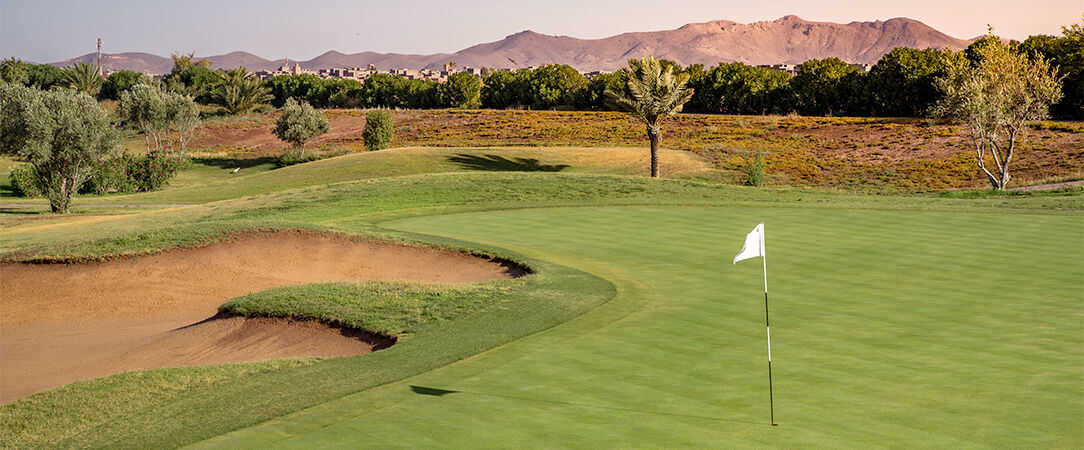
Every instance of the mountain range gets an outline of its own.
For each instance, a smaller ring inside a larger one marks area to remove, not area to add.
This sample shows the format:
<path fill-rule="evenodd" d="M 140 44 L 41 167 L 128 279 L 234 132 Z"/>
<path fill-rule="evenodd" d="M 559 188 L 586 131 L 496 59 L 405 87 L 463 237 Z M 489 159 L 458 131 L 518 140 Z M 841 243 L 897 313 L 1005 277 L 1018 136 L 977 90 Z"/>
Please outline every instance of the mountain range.
<path fill-rule="evenodd" d="M 415 69 L 441 67 L 449 61 L 460 67 L 520 68 L 548 64 L 567 64 L 582 71 L 615 70 L 625 65 L 628 59 L 650 55 L 671 60 L 682 65 L 701 64 L 710 67 L 722 62 L 743 62 L 749 64 L 799 63 L 815 58 L 837 57 L 847 62 L 873 64 L 894 47 L 963 49 L 972 41 L 950 37 L 921 22 L 906 18 L 895 18 L 884 21 L 838 23 L 809 21 L 790 15 L 776 20 L 745 24 L 724 20 L 688 24 L 674 30 L 625 33 L 601 39 L 582 39 L 542 34 L 529 30 L 510 35 L 499 41 L 475 45 L 457 52 L 424 55 L 366 52 L 347 54 L 332 50 L 306 61 L 290 61 L 310 70 L 352 67 L 367 67 L 370 63 L 383 70 L 400 67 Z M 103 54 L 103 67 L 106 71 L 123 69 L 156 74 L 168 73 L 172 67 L 172 59 L 146 53 Z M 250 53 L 239 51 L 221 55 L 199 57 L 211 61 L 213 68 L 234 68 L 242 65 L 253 71 L 275 69 L 286 63 L 286 59 L 268 60 Z M 96 56 L 92 53 L 51 64 L 64 67 L 77 62 L 92 62 Z"/>

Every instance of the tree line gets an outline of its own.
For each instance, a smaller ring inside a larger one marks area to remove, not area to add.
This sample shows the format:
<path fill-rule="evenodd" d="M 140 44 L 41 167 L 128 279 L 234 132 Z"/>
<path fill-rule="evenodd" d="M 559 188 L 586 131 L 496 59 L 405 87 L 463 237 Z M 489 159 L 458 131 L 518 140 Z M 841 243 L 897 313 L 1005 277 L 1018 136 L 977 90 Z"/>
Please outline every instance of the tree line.
<path fill-rule="evenodd" d="M 452 73 L 444 83 L 428 80 L 410 80 L 390 74 L 376 74 L 361 82 L 349 79 L 324 79 L 311 74 L 275 76 L 263 82 L 243 68 L 228 70 L 211 70 L 209 61 L 194 59 L 192 55 L 174 54 L 174 68 L 163 81 L 167 90 L 192 96 L 199 104 L 220 105 L 229 113 L 245 112 L 267 102 L 279 109 L 291 98 L 322 108 L 468 108 L 566 110 L 613 110 L 606 102 L 605 90 L 619 88 L 628 75 L 627 69 L 586 78 L 570 66 L 557 64 L 511 71 L 487 71 L 482 79 L 462 72 Z M 663 67 L 688 76 L 694 95 L 685 106 L 685 112 L 723 114 L 800 114 L 805 115 L 923 117 L 942 96 L 935 83 L 958 58 L 975 62 L 980 48 L 996 37 L 986 36 L 960 52 L 932 49 L 897 48 L 884 55 L 867 73 L 837 58 L 813 59 L 798 65 L 794 76 L 779 71 L 739 63 L 722 63 L 709 68 L 698 65 L 683 67 L 666 60 L 659 60 Z M 1080 23 L 1063 28 L 1061 36 L 1036 35 L 1007 45 L 1019 53 L 1042 58 L 1056 68 L 1063 84 L 1065 97 L 1051 108 L 1053 118 L 1084 119 L 1084 32 Z M 147 76 L 129 71 L 119 71 L 104 79 L 92 75 L 97 68 L 83 64 L 64 69 L 9 60 L 0 63 L 0 79 L 45 89 L 64 85 L 104 99 L 117 99 Z"/>

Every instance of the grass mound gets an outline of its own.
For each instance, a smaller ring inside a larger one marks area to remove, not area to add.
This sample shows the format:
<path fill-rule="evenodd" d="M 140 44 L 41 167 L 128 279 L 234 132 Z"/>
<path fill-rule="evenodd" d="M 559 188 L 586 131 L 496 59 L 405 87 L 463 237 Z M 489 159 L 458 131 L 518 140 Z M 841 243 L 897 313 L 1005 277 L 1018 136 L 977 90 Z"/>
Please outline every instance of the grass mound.
<path fill-rule="evenodd" d="M 460 285 L 445 285 L 398 282 L 372 281 L 361 283 L 322 283 L 271 289 L 233 299 L 219 307 L 222 313 L 253 317 L 259 316 L 321 321 L 357 329 L 384 336 L 398 338 L 421 331 L 436 323 L 455 319 L 464 315 L 502 306 L 512 301 L 511 294 L 522 287 L 522 282 L 506 281 Z"/>

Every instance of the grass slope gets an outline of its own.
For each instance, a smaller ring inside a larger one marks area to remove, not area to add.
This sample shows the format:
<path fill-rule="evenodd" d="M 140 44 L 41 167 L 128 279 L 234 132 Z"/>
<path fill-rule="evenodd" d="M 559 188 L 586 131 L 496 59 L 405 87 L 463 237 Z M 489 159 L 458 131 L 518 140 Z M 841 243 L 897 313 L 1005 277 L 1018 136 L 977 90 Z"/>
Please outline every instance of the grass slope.
<path fill-rule="evenodd" d="M 646 175 L 649 167 L 649 153 L 643 148 L 445 148 L 420 147 L 394 149 L 353 154 L 272 170 L 273 164 L 256 160 L 225 161 L 217 159 L 197 160 L 164 190 L 137 194 L 95 196 L 83 195 L 77 197 L 75 204 L 118 205 L 139 205 L 203 203 L 340 182 L 420 174 L 463 172 L 551 172 L 624 175 Z M 702 159 L 687 152 L 664 150 L 661 157 L 667 177 L 715 180 L 723 176 Z M 3 203 L 37 205 L 46 210 L 48 203 L 44 198 L 33 199 L 5 197 Z M 11 160 L 0 160 L 0 178 L 6 182 L 5 165 L 10 166 Z M 237 174 L 230 173 L 237 166 L 246 166 Z"/>
<path fill-rule="evenodd" d="M 1080 423 L 1084 423 L 1084 327 L 1081 320 L 1081 275 L 1084 271 L 1084 224 L 1080 217 L 773 208 L 656 208 L 632 207 L 528 210 L 425 217 L 392 223 L 387 226 L 505 246 L 535 257 L 581 268 L 615 282 L 619 296 L 599 309 L 559 327 L 451 366 L 316 407 L 268 424 L 211 440 L 205 447 L 281 445 L 391 447 L 475 447 L 483 443 L 517 446 L 633 447 L 712 446 L 821 447 L 1081 447 Z M 745 233 L 759 220 L 766 221 L 772 303 L 773 346 L 777 428 L 769 428 L 759 261 L 730 265 Z"/>
<path fill-rule="evenodd" d="M 453 223 L 449 228 L 477 242 L 488 241 L 584 269 L 609 280 L 491 247 L 388 230 L 378 224 L 389 220 L 471 211 L 534 208 L 541 214 L 562 206 L 648 205 L 726 206 L 730 209 L 687 209 L 710 219 L 726 211 L 718 220 L 696 223 L 698 235 L 715 233 L 747 207 L 763 208 L 771 214 L 802 214 L 818 239 L 825 238 L 820 223 L 839 225 L 841 230 L 867 232 L 863 216 L 891 222 L 919 210 L 983 213 L 944 215 L 1024 224 L 1036 217 L 1064 228 L 1064 223 L 1077 224 L 1077 234 L 1057 231 L 1068 243 L 1079 237 L 1081 195 L 958 199 L 855 196 L 796 190 L 753 189 L 694 182 L 568 173 L 450 173 L 361 180 L 272 193 L 195 206 L 110 217 L 91 216 L 55 223 L 28 224 L 0 230 L 0 257 L 11 260 L 52 260 L 95 259 L 121 254 L 141 254 L 175 246 L 196 245 L 217 239 L 225 232 L 255 228 L 298 227 L 326 228 L 362 235 L 469 248 L 527 261 L 540 274 L 513 282 L 509 302 L 483 314 L 456 315 L 392 348 L 363 357 L 159 370 L 120 375 L 68 386 L 0 407 L 0 422 L 20 425 L 1 427 L 0 440 L 4 446 L 176 446 L 258 423 L 435 368 L 557 324 L 588 310 L 613 295 L 610 280 L 620 286 L 621 297 L 643 307 L 658 298 L 650 276 L 620 252 L 629 238 L 615 233 L 613 258 L 605 259 L 579 253 L 606 243 L 611 237 L 597 235 L 611 225 L 617 233 L 623 219 L 595 230 L 573 228 L 582 217 L 572 214 L 565 225 L 543 215 L 534 226 L 496 215 L 493 223 L 476 222 L 479 238 Z M 640 220 L 639 238 L 661 253 L 639 255 L 649 261 L 678 257 L 696 261 L 699 254 L 683 248 L 704 246 L 689 236 L 690 230 L 664 222 L 654 224 Z M 605 328 L 643 314 L 626 300 L 616 304 L 619 317 L 593 314 L 583 319 Z M 514 359 L 518 343 L 493 353 Z M 905 287 L 916 284 L 910 279 L 885 279 Z M 677 246 L 669 236 L 675 233 L 687 241 Z M 918 215 L 923 221 L 937 215 Z M 681 270 L 675 262 L 669 273 Z"/>

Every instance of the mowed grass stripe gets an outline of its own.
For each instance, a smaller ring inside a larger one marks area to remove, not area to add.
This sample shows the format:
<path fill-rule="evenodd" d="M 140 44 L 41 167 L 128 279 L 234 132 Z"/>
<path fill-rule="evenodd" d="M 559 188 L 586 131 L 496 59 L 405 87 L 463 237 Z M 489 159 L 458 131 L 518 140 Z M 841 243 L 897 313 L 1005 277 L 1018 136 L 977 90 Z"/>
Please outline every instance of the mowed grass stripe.
<path fill-rule="evenodd" d="M 854 447 L 885 444 L 923 447 L 1022 446 L 1080 446 L 1084 390 L 1084 323 L 1081 319 L 1084 230 L 1080 217 L 826 210 L 634 207 L 531 210 L 410 219 L 391 226 L 498 245 L 588 271 L 614 281 L 620 295 L 596 310 L 559 327 L 413 379 L 365 392 L 209 443 L 263 445 L 266 441 L 311 445 L 347 441 L 372 447 L 436 445 L 668 446 L 685 445 Z M 767 222 L 769 286 L 772 293 L 773 350 L 778 428 L 765 427 L 767 416 L 760 261 L 729 264 L 745 233 L 761 219 Z M 409 385 L 462 391 L 440 397 L 414 394 Z M 319 427 L 302 429 L 292 426 L 297 420 Z"/>

